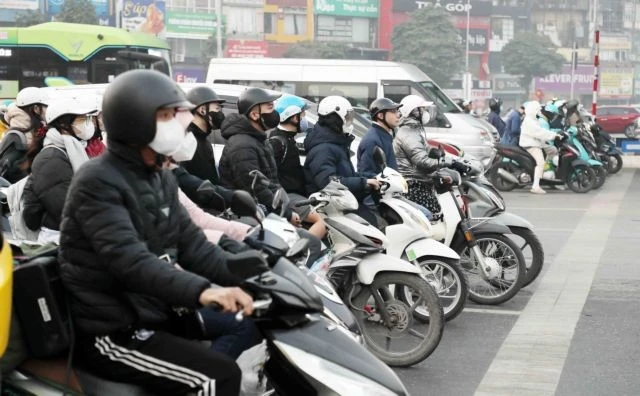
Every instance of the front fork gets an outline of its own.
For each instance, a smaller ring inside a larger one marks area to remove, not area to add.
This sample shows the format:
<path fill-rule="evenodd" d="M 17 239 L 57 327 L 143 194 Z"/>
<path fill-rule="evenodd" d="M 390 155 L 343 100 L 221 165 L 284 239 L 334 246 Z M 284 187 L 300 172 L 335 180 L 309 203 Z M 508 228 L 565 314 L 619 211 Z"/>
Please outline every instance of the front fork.
<path fill-rule="evenodd" d="M 466 244 L 470 251 L 470 255 L 474 256 L 481 270 L 481 273 L 485 279 L 489 279 L 492 277 L 491 273 L 492 273 L 490 265 L 488 264 L 482 251 L 478 245 L 472 230 L 471 229 L 468 218 L 463 218 L 460 223 L 460 228 L 463 234 Z"/>

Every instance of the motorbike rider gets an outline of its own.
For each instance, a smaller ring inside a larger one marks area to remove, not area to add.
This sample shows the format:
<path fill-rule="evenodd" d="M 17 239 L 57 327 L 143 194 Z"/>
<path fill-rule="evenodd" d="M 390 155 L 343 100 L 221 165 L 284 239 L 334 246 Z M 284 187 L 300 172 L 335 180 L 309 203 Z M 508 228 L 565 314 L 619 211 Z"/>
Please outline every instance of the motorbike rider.
<path fill-rule="evenodd" d="M 46 115 L 47 130 L 43 133 L 39 133 L 33 138 L 27 154 L 27 166 L 31 174 L 24 188 L 23 197 L 24 206 L 23 217 L 26 225 L 32 230 L 40 230 L 38 241 L 42 243 L 58 241 L 63 208 L 69 186 L 74 175 L 89 159 L 86 149 L 86 142 L 93 137 L 95 132 L 93 118 L 90 114 L 96 112 L 94 103 L 87 103 L 74 98 L 55 101 L 48 107 Z"/>
<path fill-rule="evenodd" d="M 328 96 L 320 101 L 318 108 L 318 121 L 306 138 L 304 144 L 307 155 L 304 166 L 305 177 L 307 185 L 307 192 L 312 193 L 321 190 L 335 177 L 352 192 L 361 204 L 368 195 L 368 189 L 379 189 L 379 182 L 375 179 L 356 172 L 350 158 L 350 146 L 355 137 L 352 135 L 354 111 L 351 104 L 346 98 L 339 96 Z M 375 215 L 368 206 L 360 204 L 358 214 L 370 223 L 377 226 L 377 221 Z"/>
<path fill-rule="evenodd" d="M 311 206 L 307 205 L 300 207 L 293 206 L 297 201 L 306 200 L 308 196 L 304 177 L 304 173 L 295 139 L 297 134 L 308 129 L 308 124 L 305 117 L 306 104 L 301 98 L 291 95 L 280 97 L 275 104 L 275 110 L 280 114 L 280 124 L 275 128 L 267 131 L 268 142 L 272 149 L 277 167 L 277 175 L 279 184 L 287 191 L 294 211 L 296 211 L 301 219 L 313 224 L 309 229 L 310 233 L 321 240 L 326 234 L 326 226 L 321 216 L 313 210 Z"/>
<path fill-rule="evenodd" d="M 501 110 L 502 106 L 502 101 L 498 98 L 490 98 L 489 103 L 490 112 L 488 116 L 488 122 L 494 126 L 498 132 L 501 139 L 504 134 L 506 124 L 502 119 L 500 115 Z"/>
<path fill-rule="evenodd" d="M 175 116 L 177 108 L 192 108 L 181 89 L 167 75 L 149 70 L 133 70 L 118 75 L 105 91 L 103 99 L 103 119 L 108 133 L 107 152 L 84 165 L 74 176 L 64 207 L 60 243 L 61 276 L 68 294 L 76 333 L 75 362 L 87 371 L 111 381 L 131 383 L 155 394 L 174 395 L 190 393 L 232 395 L 239 394 L 241 373 L 233 360 L 186 338 L 199 338 L 200 326 L 191 314 L 192 310 L 216 304 L 225 312 L 252 312 L 252 298 L 237 287 L 215 287 L 212 283 L 227 286 L 236 286 L 242 280 L 228 271 L 228 266 L 264 267 L 265 263 L 255 254 L 242 263 L 240 255 L 227 254 L 207 241 L 202 231 L 193 224 L 178 200 L 177 185 L 173 175 L 160 167 L 165 156 L 174 156 L 190 144 L 182 126 Z"/>
<path fill-rule="evenodd" d="M 531 192 L 537 194 L 544 194 L 547 192 L 540 187 L 540 180 L 544 172 L 545 158 L 543 154 L 543 147 L 547 146 L 547 142 L 560 136 L 552 131 L 542 127 L 537 118 L 538 113 L 542 110 L 539 102 L 535 101 L 525 102 L 525 116 L 522 124 L 519 145 L 527 150 L 536 161 L 536 166 L 534 170 L 534 178 Z"/>
<path fill-rule="evenodd" d="M 411 177 L 418 175 L 427 175 L 437 170 L 438 166 L 438 160 L 429 158 L 428 153 L 430 147 L 427 142 L 424 128 L 435 115 L 437 110 L 434 104 L 417 95 L 409 95 L 401 100 L 402 107 L 400 109 L 402 116 L 400 126 L 393 143 L 394 152 L 398 163 L 398 171 L 408 178 L 409 191 L 407 195 L 408 199 L 428 209 L 431 214 L 440 212 L 440 206 L 435 192 L 430 184 Z"/>
<path fill-rule="evenodd" d="M 522 104 L 516 111 L 512 111 L 508 116 L 506 124 L 504 133 L 501 139 L 501 143 L 507 145 L 518 145 L 518 143 L 521 131 L 521 126 L 522 120 L 524 113 L 524 107 Z"/>
<path fill-rule="evenodd" d="M 393 148 L 393 135 L 400 122 L 400 109 L 403 105 L 394 102 L 387 98 L 380 98 L 373 101 L 369 108 L 372 123 L 368 130 L 358 145 L 357 156 L 357 168 L 359 173 L 366 175 L 376 175 L 379 171 L 378 167 L 375 163 L 373 153 L 375 147 L 380 147 L 385 154 L 387 166 L 397 170 L 398 168 Z"/>
<path fill-rule="evenodd" d="M 39 88 L 33 87 L 28 87 L 21 90 L 16 97 L 15 106 L 10 106 L 4 118 L 9 122 L 10 130 L 5 133 L 0 144 L 0 175 L 12 183 L 14 183 L 23 178 L 28 174 L 24 167 L 27 151 L 32 138 L 37 134 L 44 125 L 46 109 L 47 109 L 48 99 L 45 91 Z"/>
<path fill-rule="evenodd" d="M 181 163 L 181 166 L 189 173 L 203 180 L 208 180 L 215 185 L 219 184 L 219 179 L 216 167 L 213 149 L 211 143 L 208 138 L 214 130 L 220 129 L 221 125 L 225 118 L 225 114 L 222 111 L 222 104 L 226 101 L 218 96 L 211 88 L 204 86 L 200 86 L 189 91 L 187 95 L 187 99 L 196 106 L 192 111 L 194 117 L 187 130 L 193 133 L 198 143 L 197 149 L 194 156 L 191 160 Z"/>

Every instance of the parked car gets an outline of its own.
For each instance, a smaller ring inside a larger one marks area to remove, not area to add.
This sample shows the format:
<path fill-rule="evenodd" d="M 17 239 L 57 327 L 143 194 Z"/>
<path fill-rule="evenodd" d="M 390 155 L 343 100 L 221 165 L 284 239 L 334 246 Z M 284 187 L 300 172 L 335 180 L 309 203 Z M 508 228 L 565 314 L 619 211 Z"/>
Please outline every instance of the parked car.
<path fill-rule="evenodd" d="M 604 131 L 610 134 L 618 134 L 623 133 L 628 137 L 636 137 L 636 119 L 640 118 L 640 109 L 636 107 L 620 105 L 618 106 L 602 106 L 597 108 L 596 121 L 602 127 Z"/>

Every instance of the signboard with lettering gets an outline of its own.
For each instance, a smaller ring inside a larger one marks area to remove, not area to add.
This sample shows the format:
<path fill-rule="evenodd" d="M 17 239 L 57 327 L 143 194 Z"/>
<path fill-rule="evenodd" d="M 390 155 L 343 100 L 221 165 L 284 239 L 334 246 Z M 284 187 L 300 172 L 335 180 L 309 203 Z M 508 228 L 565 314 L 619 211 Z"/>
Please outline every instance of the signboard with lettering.
<path fill-rule="evenodd" d="M 615 68 L 610 69 L 604 69 L 600 75 L 600 88 L 599 95 L 601 98 L 616 99 L 629 99 L 633 94 L 633 80 L 634 76 L 632 68 Z"/>
<path fill-rule="evenodd" d="M 491 15 L 492 5 L 492 0 L 475 0 L 472 2 L 465 0 L 393 0 L 392 11 L 395 12 L 408 12 L 423 8 L 434 7 L 441 7 L 446 11 L 455 15 L 466 15 L 468 11 L 471 16 L 487 16 Z"/>
<path fill-rule="evenodd" d="M 225 57 L 234 58 L 263 58 L 267 56 L 268 50 L 268 44 L 266 41 L 244 40 L 232 40 L 228 39 L 226 43 Z"/>
<path fill-rule="evenodd" d="M 205 82 L 206 72 L 206 68 L 204 67 L 173 66 L 173 75 L 176 82 L 181 83 L 198 83 Z"/>
<path fill-rule="evenodd" d="M 198 35 L 205 39 L 215 33 L 217 26 L 217 18 L 215 13 L 210 13 L 202 12 L 198 13 L 194 12 L 187 12 L 168 10 L 167 9 L 166 18 L 167 33 L 183 33 L 191 35 Z M 224 21 L 224 16 L 222 31 L 225 32 Z"/>
<path fill-rule="evenodd" d="M 0 7 L 8 9 L 31 10 L 37 10 L 39 7 L 39 0 L 2 0 Z"/>
<path fill-rule="evenodd" d="M 115 18 L 112 11 L 111 5 L 109 0 L 90 0 L 94 7 L 98 18 L 99 25 L 108 26 L 115 26 Z M 47 13 L 52 20 L 55 20 L 56 15 L 60 13 L 65 0 L 47 0 Z"/>
<path fill-rule="evenodd" d="M 487 29 L 482 29 L 471 28 L 469 31 L 469 52 L 484 52 L 488 51 L 489 35 Z M 466 28 L 462 28 L 458 29 L 459 39 L 464 47 L 466 45 L 466 36 L 467 32 Z"/>
<path fill-rule="evenodd" d="M 521 93 L 525 91 L 521 86 L 518 77 L 494 77 L 494 91 L 502 93 Z"/>
<path fill-rule="evenodd" d="M 163 37 L 166 31 L 165 22 L 165 0 L 125 0 L 123 4 L 122 15 L 122 27 L 127 30 L 148 33 Z"/>
<path fill-rule="evenodd" d="M 544 92 L 550 92 L 558 94 L 566 94 L 570 93 L 571 87 L 571 64 L 564 64 L 561 72 L 552 74 L 541 78 L 535 78 L 535 88 Z M 593 81 L 594 75 L 593 65 L 578 65 L 578 66 L 574 74 L 574 94 L 578 95 L 591 93 L 593 88 Z"/>
<path fill-rule="evenodd" d="M 371 18 L 378 18 L 379 5 L 378 0 L 314 0 L 314 12 L 318 15 L 328 15 L 345 16 Z"/>

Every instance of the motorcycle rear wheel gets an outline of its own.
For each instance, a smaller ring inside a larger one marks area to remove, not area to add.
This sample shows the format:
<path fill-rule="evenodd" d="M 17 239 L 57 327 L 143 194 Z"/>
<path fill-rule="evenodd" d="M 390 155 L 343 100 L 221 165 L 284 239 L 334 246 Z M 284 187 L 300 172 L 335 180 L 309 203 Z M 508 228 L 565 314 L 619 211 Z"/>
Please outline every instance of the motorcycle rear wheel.
<path fill-rule="evenodd" d="M 585 193 L 591 190 L 595 182 L 596 177 L 595 172 L 591 167 L 584 165 L 578 165 L 569 170 L 565 178 L 565 183 L 573 192 L 578 193 Z"/>
<path fill-rule="evenodd" d="M 621 155 L 616 153 L 617 154 L 611 155 L 609 157 L 608 166 L 608 170 L 609 174 L 614 174 L 618 172 L 619 172 L 623 165 L 623 160 Z"/>
<path fill-rule="evenodd" d="M 593 171 L 594 169 L 595 175 L 595 179 L 593 189 L 597 189 L 601 188 L 604 184 L 606 180 L 607 176 L 607 171 L 605 167 L 603 166 L 592 166 Z"/>
<path fill-rule="evenodd" d="M 433 353 L 439 344 L 442 337 L 445 322 L 443 311 L 438 294 L 423 278 L 413 274 L 393 272 L 379 273 L 369 287 L 364 287 L 352 301 L 350 307 L 361 326 L 363 335 L 367 348 L 377 357 L 388 365 L 396 367 L 409 367 L 421 362 Z M 409 288 L 417 295 L 414 303 L 411 307 L 397 298 L 405 287 Z M 418 345 L 410 349 L 398 352 L 389 351 L 393 340 L 403 340 L 395 343 L 404 346 L 414 338 L 419 340 Z M 420 306 L 426 307 L 429 313 L 428 322 L 424 322 L 415 315 L 415 309 Z M 373 325 L 380 325 L 378 329 L 373 329 Z M 425 329 L 424 335 L 418 329 Z"/>
<path fill-rule="evenodd" d="M 517 169 L 510 163 L 506 162 L 502 162 L 497 165 L 495 170 L 492 173 L 492 178 L 491 183 L 499 190 L 505 192 L 511 191 L 516 188 L 518 184 L 510 182 L 502 177 L 498 174 L 498 170 L 501 169 L 517 177 L 513 172 Z"/>
<path fill-rule="evenodd" d="M 511 232 L 518 237 L 519 241 L 517 241 L 526 263 L 526 271 L 522 286 L 523 288 L 529 285 L 538 277 L 542 270 L 544 262 L 544 249 L 537 235 L 530 229 L 522 227 L 510 227 Z M 528 249 L 531 249 L 530 254 Z"/>

